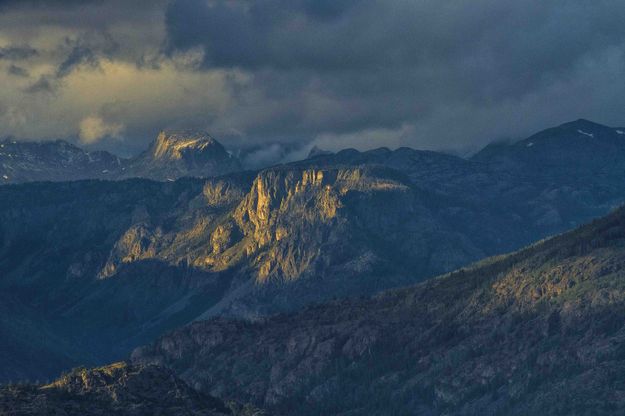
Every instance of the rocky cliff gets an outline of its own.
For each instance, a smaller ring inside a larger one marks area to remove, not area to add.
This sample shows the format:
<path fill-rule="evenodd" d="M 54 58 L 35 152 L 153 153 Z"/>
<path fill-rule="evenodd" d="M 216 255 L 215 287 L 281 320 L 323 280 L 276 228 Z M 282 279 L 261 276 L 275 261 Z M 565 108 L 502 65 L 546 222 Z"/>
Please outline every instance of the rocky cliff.
<path fill-rule="evenodd" d="M 181 228 L 171 227 L 168 233 L 159 224 L 150 228 L 140 224 L 128 230 L 116 244 L 108 261 L 100 273 L 101 278 L 109 277 L 130 264 L 151 259 L 174 265 L 183 263 L 197 270 L 213 273 L 233 272 L 234 293 L 239 286 L 253 284 L 250 288 L 237 294 L 233 293 L 205 314 L 224 313 L 257 315 L 272 303 L 272 310 L 285 310 L 328 296 L 346 296 L 366 293 L 451 269 L 481 257 L 482 249 L 460 232 L 445 225 L 432 209 L 438 200 L 437 196 L 417 188 L 400 172 L 380 166 L 361 166 L 338 168 L 279 167 L 260 172 L 253 180 L 247 192 L 239 190 L 229 197 L 234 202 L 228 212 L 218 217 L 201 216 Z M 213 188 L 223 186 L 218 182 L 213 186 L 206 184 L 205 191 L 214 196 Z M 309 284 L 324 286 L 317 291 L 309 291 Z M 267 297 L 281 297 L 270 303 Z M 289 291 L 284 290 L 284 283 L 291 285 Z"/>

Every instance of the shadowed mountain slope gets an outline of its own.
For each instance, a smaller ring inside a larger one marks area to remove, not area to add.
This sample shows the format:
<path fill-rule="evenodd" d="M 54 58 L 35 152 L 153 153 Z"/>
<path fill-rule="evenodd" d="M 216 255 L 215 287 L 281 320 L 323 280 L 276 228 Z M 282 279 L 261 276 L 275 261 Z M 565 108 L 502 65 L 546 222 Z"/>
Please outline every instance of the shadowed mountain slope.
<path fill-rule="evenodd" d="M 499 170 L 519 172 L 532 176 L 541 176 L 548 170 L 550 180 L 575 181 L 590 175 L 597 181 L 613 177 L 617 168 L 620 174 L 625 170 L 622 156 L 625 151 L 625 129 L 609 127 L 586 120 L 582 119 L 547 129 L 518 142 L 507 144 L 491 144 L 470 159 L 493 164 Z"/>
<path fill-rule="evenodd" d="M 109 153 L 101 151 L 93 152 L 87 152 L 73 145 L 61 140 L 46 142 L 25 142 L 6 139 L 0 141 L 0 185 L 36 181 L 55 181 L 76 180 L 92 178 L 106 178 L 122 168 L 125 161 Z"/>
<path fill-rule="evenodd" d="M 134 363 L 154 363 L 169 367 L 193 385 L 213 394 L 249 401 L 276 410 L 307 414 L 367 415 L 372 414 L 522 415 L 619 414 L 625 410 L 625 327 L 622 317 L 625 310 L 625 209 L 621 209 L 605 218 L 513 254 L 490 259 L 410 288 L 389 291 L 370 299 L 332 302 L 289 315 L 280 315 L 255 323 L 217 319 L 194 323 L 132 353 Z"/>

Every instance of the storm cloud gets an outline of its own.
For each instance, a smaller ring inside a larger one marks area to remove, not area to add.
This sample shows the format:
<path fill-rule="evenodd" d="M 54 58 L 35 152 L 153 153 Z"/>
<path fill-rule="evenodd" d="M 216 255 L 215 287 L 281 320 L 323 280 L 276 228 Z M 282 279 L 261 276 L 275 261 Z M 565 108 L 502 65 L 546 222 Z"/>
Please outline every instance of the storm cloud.
<path fill-rule="evenodd" d="M 107 120 L 108 125 L 117 126 L 115 146 L 138 149 L 162 127 L 204 128 L 234 147 L 274 143 L 258 157 L 284 156 L 275 143 L 289 144 L 288 148 L 303 149 L 315 146 L 332 149 L 410 146 L 431 149 L 472 149 L 496 139 L 520 137 L 546 127 L 581 117 L 612 125 L 625 125 L 625 24 L 625 7 L 617 0 L 556 0 L 548 2 L 529 0 L 422 1 L 396 0 L 179 0 L 156 2 L 125 2 L 106 0 L 85 3 L 56 1 L 0 2 L 0 31 L 0 53 L 25 48 L 36 52 L 20 56 L 19 67 L 31 76 L 12 92 L 0 92 L 0 103 L 8 109 L 0 122 L 5 134 L 41 137 L 84 136 L 85 120 Z M 44 94 L 61 107 L 68 125 L 59 129 L 58 114 L 47 115 L 44 105 L 28 109 L 26 96 Z M 68 101 L 77 97 L 82 78 L 92 79 L 91 98 L 78 107 Z M 40 25 L 43 13 L 53 38 L 42 39 Z M 122 88 L 129 79 L 139 83 Z"/>
<path fill-rule="evenodd" d="M 31 47 L 25 46 L 11 46 L 7 47 L 0 47 L 0 59 L 16 61 L 27 59 L 33 56 L 37 55 L 37 51 Z"/>

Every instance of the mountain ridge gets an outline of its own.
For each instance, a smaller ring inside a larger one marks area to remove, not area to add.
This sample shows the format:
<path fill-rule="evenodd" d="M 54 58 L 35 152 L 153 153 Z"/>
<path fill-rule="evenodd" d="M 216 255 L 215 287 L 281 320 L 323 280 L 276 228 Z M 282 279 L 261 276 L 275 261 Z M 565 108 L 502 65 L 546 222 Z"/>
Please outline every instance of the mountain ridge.
<path fill-rule="evenodd" d="M 190 130 L 163 130 L 144 152 L 135 157 L 123 159 L 104 151 L 87 152 L 63 140 L 45 142 L 25 142 L 7 138 L 0 143 L 0 184 L 15 183 L 43 180 L 119 179 L 141 177 L 164 181 L 187 176 L 203 177 L 220 175 L 243 170 L 238 158 L 225 150 L 221 144 L 206 132 Z M 613 150 L 615 145 L 622 152 L 621 139 L 625 137 L 625 128 L 612 128 L 584 119 L 578 119 L 540 132 L 527 138 L 510 143 L 491 143 L 470 157 L 460 159 L 485 163 L 497 167 L 501 171 L 515 169 L 515 174 L 524 174 L 536 168 L 536 163 L 558 164 L 558 160 L 542 159 L 538 162 L 529 160 L 541 152 L 554 150 L 543 146 L 542 138 L 565 134 L 576 147 L 601 144 L 603 152 Z M 407 151 L 420 152 L 414 149 L 400 148 L 391 151 L 387 147 L 361 152 L 354 149 L 345 149 L 335 153 L 320 149 L 314 146 L 305 160 L 313 159 L 338 161 L 346 160 L 353 164 L 357 159 L 383 158 L 385 154 L 400 154 Z M 428 152 L 440 155 L 451 156 L 441 152 Z M 71 160 L 63 153 L 73 153 Z M 47 148 L 47 153 L 40 150 Z"/>
<path fill-rule="evenodd" d="M 104 151 L 86 151 L 64 140 L 33 142 L 6 139 L 0 142 L 0 184 L 7 184 L 37 181 L 60 181 L 93 179 L 116 180 L 138 177 L 162 181 L 173 180 L 187 176 L 207 177 L 216 176 L 243 170 L 237 158 L 227 152 L 223 145 L 204 132 L 189 130 L 185 131 L 162 131 L 146 150 L 137 156 L 125 159 Z"/>
<path fill-rule="evenodd" d="M 70 178 L 76 179 L 101 178 L 109 177 L 115 171 L 121 168 L 124 160 L 104 151 L 87 152 L 74 145 L 62 140 L 35 142 L 23 142 L 10 139 L 0 140 L 0 184 L 27 182 L 37 180 L 47 180 L 58 181 Z"/>
<path fill-rule="evenodd" d="M 256 320 L 273 313 L 290 311 L 338 297 L 367 296 L 389 288 L 408 285 L 466 265 L 484 257 L 515 250 L 541 238 L 564 231 L 602 215 L 625 200 L 625 186 L 620 169 L 625 153 L 577 153 L 581 164 L 604 157 L 604 175 L 573 176 L 566 164 L 519 173 L 516 167 L 403 148 L 361 152 L 350 150 L 256 171 L 238 172 L 208 179 L 190 178 L 161 182 L 139 179 L 20 184 L 0 187 L 0 294 L 22 304 L 9 312 L 25 321 L 21 328 L 0 319 L 0 350 L 8 353 L 0 378 L 14 378 L 18 373 L 47 378 L 64 368 L 77 364 L 94 365 L 121 359 L 133 348 L 179 326 L 214 316 L 236 316 Z M 24 339 L 24 332 L 34 334 L 31 348 L 17 354 L 9 340 Z M 46 350 L 51 358 L 58 366 L 52 369 L 46 364 Z"/>
<path fill-rule="evenodd" d="M 625 150 L 625 129 L 608 127 L 585 119 L 579 119 L 537 133 L 525 139 L 510 143 L 499 143 L 488 145 L 469 159 L 481 162 L 488 163 L 499 169 L 513 169 L 517 172 L 523 171 L 533 172 L 541 167 L 560 168 L 563 175 L 573 175 L 586 174 L 590 171 L 602 172 L 606 161 L 614 164 L 618 154 L 622 154 Z M 576 156 L 581 152 L 589 152 L 587 156 L 580 161 Z M 570 165 L 577 162 L 576 169 L 572 169 Z M 555 149 L 559 150 L 556 158 Z"/>
<path fill-rule="evenodd" d="M 201 389 L 251 401 L 279 412 L 287 409 L 302 414 L 443 414 L 582 414 L 615 414 L 625 408 L 625 381 L 621 372 L 624 367 L 625 329 L 619 314 L 625 311 L 625 290 L 623 270 L 625 263 L 625 211 L 624 207 L 604 218 L 509 255 L 493 258 L 408 288 L 396 289 L 365 299 L 341 300 L 311 307 L 296 313 L 277 315 L 255 323 L 218 318 L 185 326 L 132 353 L 133 362 L 165 365 Z"/>

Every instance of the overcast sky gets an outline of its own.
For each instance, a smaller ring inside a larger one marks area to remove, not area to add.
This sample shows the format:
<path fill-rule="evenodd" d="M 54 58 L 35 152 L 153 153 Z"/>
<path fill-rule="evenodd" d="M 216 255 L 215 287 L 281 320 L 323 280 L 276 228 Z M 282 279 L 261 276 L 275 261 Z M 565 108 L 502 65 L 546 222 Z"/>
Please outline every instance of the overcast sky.
<path fill-rule="evenodd" d="M 34 139 L 65 138 L 82 141 L 88 148 L 106 148 L 124 154 L 139 151 L 163 128 L 204 129 L 229 147 L 263 145 L 264 158 L 284 151 L 270 143 L 283 142 L 307 148 L 315 144 L 326 149 L 412 146 L 425 149 L 472 149 L 496 139 L 523 137 L 537 130 L 581 117 L 614 126 L 625 126 L 625 6 L 622 0 L 231 0 L 49 0 L 0 0 L 0 136 Z"/>

